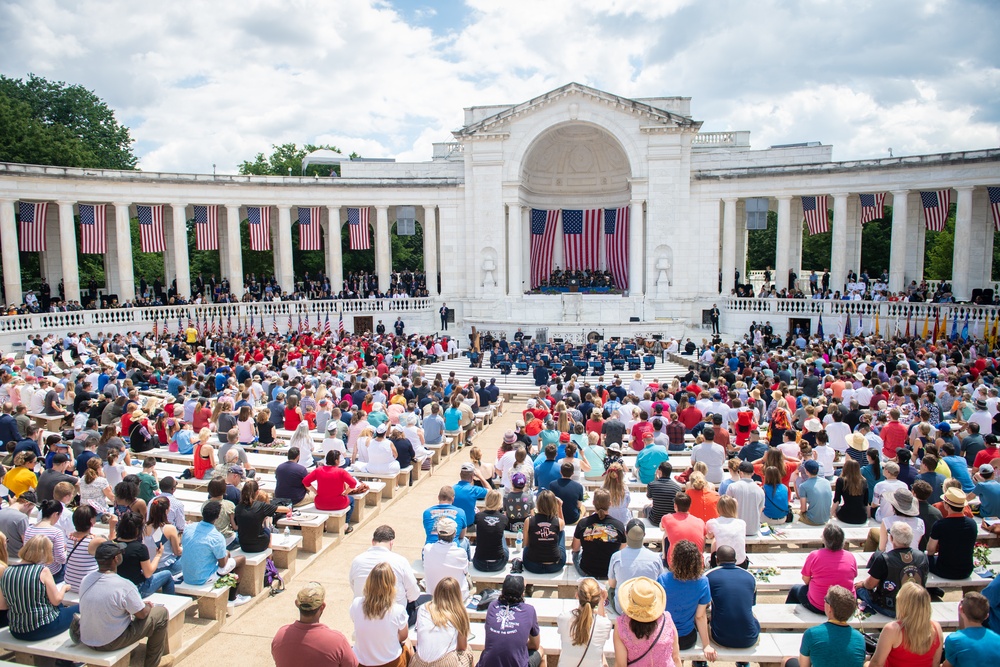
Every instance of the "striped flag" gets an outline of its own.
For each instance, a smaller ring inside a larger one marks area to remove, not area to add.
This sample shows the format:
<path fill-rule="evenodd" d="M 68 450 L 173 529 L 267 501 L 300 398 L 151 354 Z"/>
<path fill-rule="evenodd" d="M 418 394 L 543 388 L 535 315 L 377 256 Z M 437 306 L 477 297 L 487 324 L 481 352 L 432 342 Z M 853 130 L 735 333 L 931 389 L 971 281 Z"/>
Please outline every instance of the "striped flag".
<path fill-rule="evenodd" d="M 46 227 L 47 203 L 31 203 L 21 201 L 19 205 L 19 221 L 20 225 L 19 244 L 19 250 L 23 252 L 42 252 L 46 250 Z"/>
<path fill-rule="evenodd" d="M 562 210 L 563 243 L 565 266 L 566 270 L 586 270 L 599 269 L 600 209 L 589 209 L 585 210 Z"/>
<path fill-rule="evenodd" d="M 820 313 L 818 323 L 817 329 L 817 333 L 818 337 L 822 340 L 825 336 L 822 317 L 822 313 Z"/>
<path fill-rule="evenodd" d="M 213 326 L 214 334 L 216 338 L 220 338 L 222 334 L 222 325 L 221 316 L 217 317 L 213 314 Z"/>
<path fill-rule="evenodd" d="M 926 229 L 930 231 L 942 231 L 946 223 L 949 214 L 951 193 L 950 189 L 936 191 L 920 191 L 921 202 L 924 210 Z"/>
<path fill-rule="evenodd" d="M 320 226 L 320 207 L 298 207 L 299 236 L 300 242 L 300 250 L 320 250 Z"/>
<path fill-rule="evenodd" d="M 107 250 L 106 217 L 106 204 L 89 205 L 85 204 L 79 204 L 79 214 L 81 226 L 81 253 L 86 254 L 106 254 Z"/>
<path fill-rule="evenodd" d="M 628 289 L 629 243 L 629 232 L 630 208 L 626 206 L 620 208 L 604 210 L 604 225 L 606 260 L 606 266 L 611 273 L 616 287 L 623 290 Z"/>
<path fill-rule="evenodd" d="M 250 234 L 250 246 L 252 250 L 259 251 L 265 251 L 270 250 L 271 244 L 270 221 L 270 206 L 247 206 L 247 212 Z"/>
<path fill-rule="evenodd" d="M 139 223 L 140 235 L 140 250 L 145 253 L 165 252 L 165 243 L 163 227 L 163 205 L 137 205 L 136 209 Z"/>
<path fill-rule="evenodd" d="M 371 249 L 371 244 L 369 220 L 369 215 L 370 211 L 368 207 L 362 208 L 348 208 L 349 243 L 350 250 L 366 250 Z"/>
<path fill-rule="evenodd" d="M 1000 187 L 988 187 L 988 196 L 992 213 L 994 223 L 996 231 L 1000 231 Z"/>
<path fill-rule="evenodd" d="M 329 312 L 327 312 L 326 315 L 324 326 L 324 331 L 328 336 L 331 332 L 331 325 L 329 316 Z"/>
<path fill-rule="evenodd" d="M 249 330 L 249 337 L 254 338 L 256 333 L 255 326 L 254 316 L 252 312 L 250 315 Z"/>
<path fill-rule="evenodd" d="M 232 321 L 232 317 L 230 312 L 227 317 L 227 334 L 231 336 L 233 332 Z"/>
<path fill-rule="evenodd" d="M 278 334 L 279 333 L 279 329 L 276 318 L 276 314 L 272 314 L 272 330 L 274 334 Z"/>
<path fill-rule="evenodd" d="M 194 208 L 194 216 L 196 236 L 196 250 L 218 250 L 218 205 L 210 205 L 202 206 L 196 205 Z"/>
<path fill-rule="evenodd" d="M 560 214 L 560 210 L 553 210 L 531 209 L 531 218 L 530 260 L 531 268 L 531 288 L 538 287 L 542 281 L 547 281 L 551 274 L 553 249 L 555 234 Z"/>
<path fill-rule="evenodd" d="M 293 332 L 293 325 L 292 314 L 289 310 L 288 317 L 288 325 L 287 332 L 290 336 Z"/>
<path fill-rule="evenodd" d="M 829 230 L 828 212 L 826 200 L 826 196 L 803 196 L 801 198 L 803 213 L 811 235 L 828 232 Z"/>
<path fill-rule="evenodd" d="M 158 321 L 154 315 L 153 326 L 153 337 L 155 341 L 158 337 L 158 332 L 159 330 L 158 325 Z"/>
<path fill-rule="evenodd" d="M 860 194 L 861 214 L 861 224 L 863 225 L 874 220 L 880 219 L 884 217 L 884 207 L 885 193 L 878 193 L 874 194 Z"/>
<path fill-rule="evenodd" d="M 345 327 L 343 317 L 343 313 L 341 312 L 339 317 L 338 330 L 340 336 L 343 337 L 345 333 Z"/>

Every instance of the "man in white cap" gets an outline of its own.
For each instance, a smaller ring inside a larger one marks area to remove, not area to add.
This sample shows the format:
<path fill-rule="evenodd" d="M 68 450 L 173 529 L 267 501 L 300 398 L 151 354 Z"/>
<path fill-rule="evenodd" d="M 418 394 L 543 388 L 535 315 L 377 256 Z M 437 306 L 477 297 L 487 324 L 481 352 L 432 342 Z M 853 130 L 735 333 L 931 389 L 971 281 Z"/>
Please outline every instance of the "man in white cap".
<path fill-rule="evenodd" d="M 463 600 L 468 598 L 469 594 L 468 574 L 469 570 L 469 559 L 466 551 L 455 543 L 458 527 L 455 521 L 446 517 L 437 519 L 436 526 L 437 541 L 425 545 L 422 553 L 425 572 L 424 584 L 425 590 L 433 592 L 440 581 L 447 577 L 453 577 L 460 583 Z"/>

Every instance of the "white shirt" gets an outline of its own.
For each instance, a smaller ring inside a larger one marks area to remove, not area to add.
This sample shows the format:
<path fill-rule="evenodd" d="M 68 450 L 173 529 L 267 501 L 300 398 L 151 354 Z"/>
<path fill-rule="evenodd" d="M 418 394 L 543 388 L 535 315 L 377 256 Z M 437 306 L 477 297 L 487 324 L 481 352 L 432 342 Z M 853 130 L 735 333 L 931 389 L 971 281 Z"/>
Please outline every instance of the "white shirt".
<path fill-rule="evenodd" d="M 897 489 L 906 489 L 907 487 L 905 483 L 899 480 L 892 480 L 886 479 L 876 483 L 873 493 L 873 502 L 877 502 L 879 506 L 876 512 L 876 520 L 880 521 L 887 516 L 891 516 L 893 511 L 890 503 L 888 499 Z"/>
<path fill-rule="evenodd" d="M 437 542 L 429 543 L 425 545 L 422 552 L 425 572 L 424 584 L 427 591 L 433 592 L 440 581 L 447 577 L 453 577 L 460 583 L 463 601 L 469 597 L 469 586 L 468 581 L 469 561 L 467 553 L 455 543 L 438 540 Z"/>
<path fill-rule="evenodd" d="M 369 574 L 378 563 L 385 562 L 389 564 L 396 576 L 396 603 L 405 606 L 407 602 L 416 600 L 421 594 L 412 567 L 405 557 L 395 553 L 383 546 L 375 545 L 355 557 L 351 565 L 349 573 L 349 582 L 356 597 L 362 595 L 365 582 Z"/>
<path fill-rule="evenodd" d="M 426 605 L 421 605 L 418 609 L 415 627 L 417 638 L 417 652 L 421 660 L 425 663 L 432 663 L 457 650 L 458 631 L 453 625 L 435 626 Z"/>
<path fill-rule="evenodd" d="M 356 597 L 350 606 L 349 613 L 354 625 L 354 651 L 359 663 L 365 665 L 382 665 L 394 661 L 400 656 L 401 648 L 397 640 L 399 630 L 407 627 L 408 617 L 404 606 L 396 604 L 380 619 L 369 619 L 365 617 L 363 610 L 364 597 Z"/>
<path fill-rule="evenodd" d="M 613 629 L 612 622 L 605 616 L 593 615 L 594 623 L 589 644 L 574 646 L 572 642 L 572 633 L 571 628 L 574 617 L 572 609 L 561 613 L 557 618 L 557 626 L 561 642 L 560 662 L 571 667 L 601 667 L 603 663 L 603 649 L 609 638 Z"/>
<path fill-rule="evenodd" d="M 845 453 L 848 447 L 846 439 L 851 433 L 850 426 L 842 421 L 840 422 L 832 422 L 826 425 L 825 429 L 829 438 L 829 447 L 838 452 Z"/>
<path fill-rule="evenodd" d="M 831 446 L 827 445 L 814 447 L 813 451 L 814 459 L 820 464 L 819 477 L 828 477 L 834 475 L 834 459 L 836 453 Z"/>
<path fill-rule="evenodd" d="M 744 519 L 724 517 L 720 516 L 709 520 L 706 525 L 709 532 L 714 536 L 713 549 L 717 551 L 720 546 L 731 546 L 736 552 L 736 564 L 741 563 L 746 560 L 746 533 L 747 525 Z"/>
<path fill-rule="evenodd" d="M 704 462 L 708 469 L 706 475 L 706 479 L 710 482 L 716 485 L 721 484 L 724 474 L 724 468 L 726 461 L 726 455 L 725 448 L 713 442 L 706 441 L 693 448 L 691 458 L 692 464 L 699 462 Z"/>

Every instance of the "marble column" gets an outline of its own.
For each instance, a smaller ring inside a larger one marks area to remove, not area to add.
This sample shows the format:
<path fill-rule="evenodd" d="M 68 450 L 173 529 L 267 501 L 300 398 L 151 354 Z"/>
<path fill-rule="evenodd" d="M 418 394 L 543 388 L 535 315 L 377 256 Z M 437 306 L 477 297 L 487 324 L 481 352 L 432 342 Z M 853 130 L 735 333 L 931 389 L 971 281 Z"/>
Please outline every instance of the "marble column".
<path fill-rule="evenodd" d="M 892 216 L 889 279 L 889 292 L 898 292 L 902 290 L 905 284 L 905 274 L 908 245 L 908 214 L 907 207 L 908 191 L 907 190 L 892 191 Z"/>
<path fill-rule="evenodd" d="M 522 238 L 521 233 L 522 209 L 519 203 L 515 201 L 508 204 L 508 225 L 507 229 L 508 237 L 507 243 L 508 296 L 519 296 L 523 295 L 522 272 Z"/>
<path fill-rule="evenodd" d="M 129 207 L 129 202 L 115 202 L 115 244 L 117 251 L 117 259 L 116 266 L 118 282 L 118 297 L 119 303 L 134 300 L 136 295 L 135 282 L 133 269 Z"/>
<path fill-rule="evenodd" d="M 740 283 L 749 283 L 749 277 L 747 271 L 747 240 L 746 217 L 746 199 L 737 200 L 735 215 L 736 231 L 736 248 L 735 252 L 736 262 L 736 268 L 740 273 Z"/>
<path fill-rule="evenodd" d="M 776 250 L 774 282 L 776 289 L 780 291 L 788 287 L 788 272 L 791 265 L 790 233 L 791 229 L 791 196 L 778 196 L 777 201 L 777 227 Z"/>
<path fill-rule="evenodd" d="M 17 228 L 15 216 L 15 201 L 10 199 L 2 199 L 0 203 L 0 238 L 8 240 L 0 245 L 0 254 L 2 258 L 4 290 L 6 304 L 20 304 L 23 300 L 20 263 L 17 239 Z"/>
<path fill-rule="evenodd" d="M 225 204 L 226 214 L 224 226 L 220 230 L 220 270 L 224 278 L 228 279 L 232 293 L 240 298 L 244 293 L 244 280 L 242 262 L 242 247 L 240 237 L 240 204 Z"/>
<path fill-rule="evenodd" d="M 326 271 L 331 285 L 331 289 L 334 293 L 341 292 L 343 285 L 343 269 L 340 206 L 327 206 L 328 212 L 326 259 Z"/>
<path fill-rule="evenodd" d="M 736 250 L 737 238 L 736 198 L 725 198 L 723 202 L 722 231 L 722 253 L 721 262 L 722 288 L 721 295 L 728 296 L 733 288 L 735 279 L 735 273 L 737 266 Z"/>
<path fill-rule="evenodd" d="M 283 290 L 289 293 L 295 291 L 295 281 L 292 250 L 292 244 L 290 206 L 284 205 L 278 205 L 278 221 L 276 241 L 277 246 L 273 252 L 275 259 L 275 271 L 279 284 Z"/>
<path fill-rule="evenodd" d="M 643 205 L 642 200 L 632 200 L 630 204 L 629 255 L 629 295 L 634 296 L 644 296 L 645 255 Z"/>
<path fill-rule="evenodd" d="M 437 213 L 436 206 L 432 205 L 424 205 L 423 236 L 424 269 L 426 280 L 427 291 L 432 298 L 438 296 L 438 260 L 437 223 L 436 219 Z"/>
<path fill-rule="evenodd" d="M 953 293 L 956 301 L 964 301 L 969 300 L 971 295 L 969 263 L 972 251 L 972 204 L 973 186 L 955 188 L 957 192 L 952 274 L 952 283 Z"/>
<path fill-rule="evenodd" d="M 848 193 L 834 193 L 833 198 L 833 217 L 831 259 L 831 289 L 843 291 L 846 282 L 847 270 L 847 235 L 848 231 L 847 214 Z"/>
<path fill-rule="evenodd" d="M 66 301 L 80 301 L 80 283 L 77 252 L 77 243 L 73 207 L 75 202 L 67 201 L 59 201 L 59 230 L 61 257 L 62 278 L 64 283 Z"/>
<path fill-rule="evenodd" d="M 177 283 L 178 294 L 186 298 L 190 298 L 190 265 L 188 249 L 186 204 L 180 203 L 171 204 L 173 218 L 172 223 L 174 252 L 173 257 L 173 273 Z M 169 287 L 169 280 L 164 287 L 165 292 Z"/>
<path fill-rule="evenodd" d="M 380 292 L 384 293 L 388 292 L 391 282 L 392 264 L 388 212 L 388 206 L 376 206 L 376 242 L 375 246 L 376 258 L 376 269 Z"/>

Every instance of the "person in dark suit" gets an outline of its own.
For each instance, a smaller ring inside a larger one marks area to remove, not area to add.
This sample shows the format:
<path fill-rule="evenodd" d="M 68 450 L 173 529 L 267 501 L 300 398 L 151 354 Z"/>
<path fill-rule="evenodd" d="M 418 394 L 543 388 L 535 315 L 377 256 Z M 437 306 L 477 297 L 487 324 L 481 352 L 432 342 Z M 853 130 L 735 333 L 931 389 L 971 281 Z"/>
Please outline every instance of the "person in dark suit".
<path fill-rule="evenodd" d="M 719 334 L 720 332 L 719 327 L 720 311 L 715 303 L 710 310 L 710 317 L 713 331 L 711 332 L 714 334 Z"/>
<path fill-rule="evenodd" d="M 441 326 L 442 330 L 448 330 L 448 316 L 449 310 L 446 304 L 442 304 L 442 306 L 439 310 L 441 321 Z"/>

